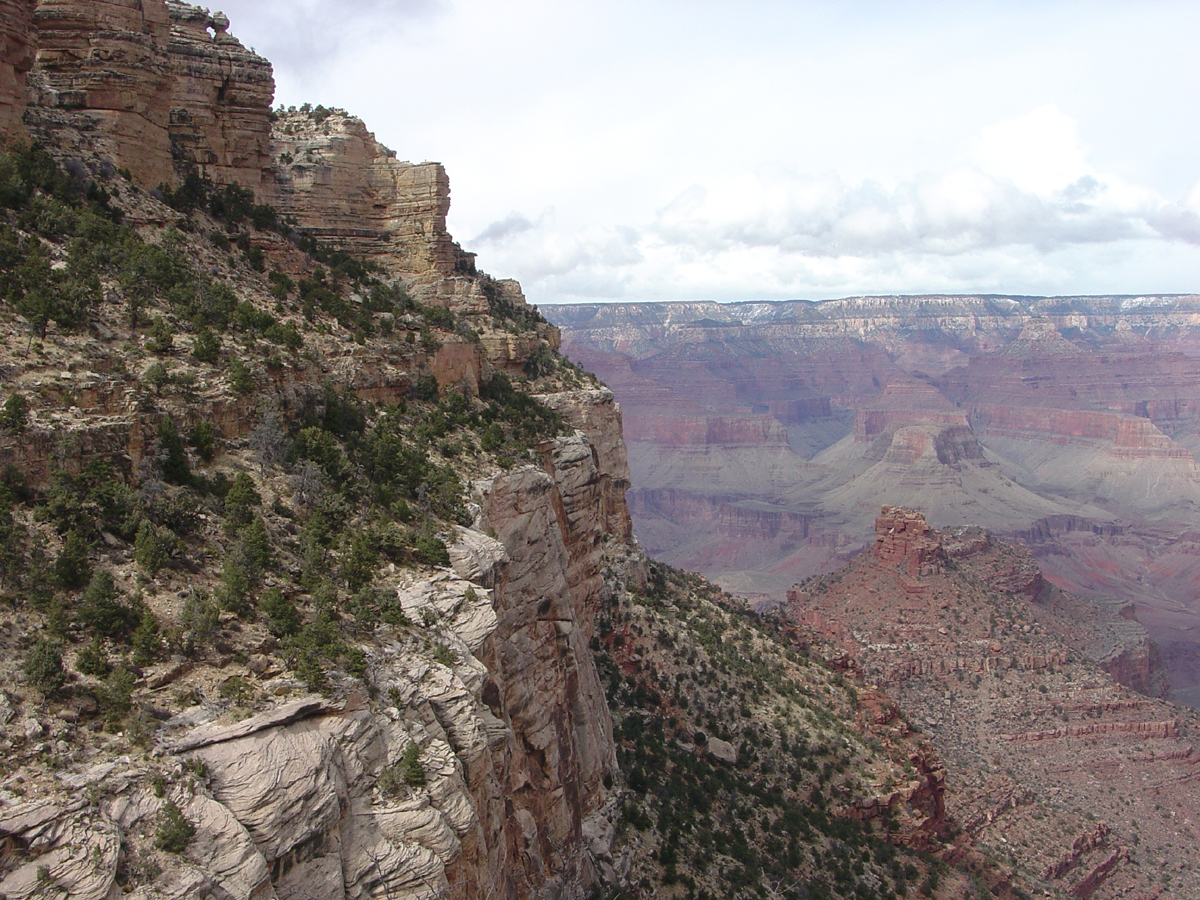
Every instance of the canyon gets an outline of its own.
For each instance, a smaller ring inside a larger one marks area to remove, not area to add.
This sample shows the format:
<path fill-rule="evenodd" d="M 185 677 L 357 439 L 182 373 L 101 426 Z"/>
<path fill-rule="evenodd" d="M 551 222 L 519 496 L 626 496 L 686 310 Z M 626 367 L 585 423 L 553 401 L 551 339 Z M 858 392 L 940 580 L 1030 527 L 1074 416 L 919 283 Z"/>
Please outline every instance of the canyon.
<path fill-rule="evenodd" d="M 1196 891 L 1192 868 L 1163 862 L 1193 852 L 1195 841 L 1195 751 L 1189 739 L 1198 720 L 1195 712 L 1147 697 L 1115 683 L 1096 667 L 1098 648 L 1120 642 L 1120 615 L 1096 616 L 1081 611 L 1080 602 L 1043 579 L 1027 549 L 1001 542 L 977 526 L 935 530 L 914 510 L 883 505 L 875 520 L 872 546 L 844 568 L 797 584 L 787 592 L 787 613 L 832 643 L 828 656 L 883 689 L 938 750 L 950 774 L 943 800 L 947 814 L 961 825 L 948 856 L 988 854 L 1037 871 L 1075 897 L 1157 896 L 1166 884 L 1186 897 Z"/>
<path fill-rule="evenodd" d="M 1192 312 L 1200 298 L 864 298 L 828 303 L 559 308 L 548 323 L 513 280 L 488 276 L 446 230 L 451 183 L 440 163 L 403 161 L 352 114 L 319 106 L 272 110 L 272 66 L 233 37 L 225 16 L 173 0 L 0 0 L 0 220 L 4 399 L 0 424 L 0 890 L 6 898 L 345 898 L 826 897 L 1192 897 L 1195 713 L 1171 706 L 1152 633 L 1185 635 L 1164 648 L 1182 697 L 1190 607 L 1159 602 L 1189 586 L 1194 473 Z M 698 577 L 649 559 L 645 549 L 694 569 L 707 567 L 764 612 Z M 1150 566 L 1143 597 L 1120 593 Z M 605 375 L 607 388 L 558 351 Z"/>
<path fill-rule="evenodd" d="M 714 578 L 726 588 L 766 603 L 777 602 L 793 581 L 836 568 L 871 542 L 873 520 L 881 503 L 914 507 L 944 526 L 973 524 L 1031 547 L 1048 581 L 1100 605 L 1127 609 L 1158 647 L 1130 632 L 1125 656 L 1111 661 L 1114 674 L 1162 663 L 1178 702 L 1198 703 L 1200 644 L 1200 563 L 1194 551 L 1200 484 L 1195 455 L 1200 439 L 1196 408 L 1200 392 L 1200 296 L 1132 297 L 862 297 L 818 302 L 588 304 L 545 309 L 562 331 L 563 350 L 610 385 L 623 407 L 633 485 L 630 500 L 639 539 L 650 554 Z"/>

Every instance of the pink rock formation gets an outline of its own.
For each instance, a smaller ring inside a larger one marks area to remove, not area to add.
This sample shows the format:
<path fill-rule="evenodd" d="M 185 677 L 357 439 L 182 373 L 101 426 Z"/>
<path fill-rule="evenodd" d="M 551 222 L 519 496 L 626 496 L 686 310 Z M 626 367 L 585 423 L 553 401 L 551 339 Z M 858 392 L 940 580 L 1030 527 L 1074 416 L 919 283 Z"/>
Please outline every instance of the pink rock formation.
<path fill-rule="evenodd" d="M 32 31 L 32 21 L 36 0 L 0 0 L 0 140 L 19 135 L 22 129 L 21 120 L 26 105 L 25 86 L 25 74 L 32 68 L 35 54 L 35 37 Z"/>

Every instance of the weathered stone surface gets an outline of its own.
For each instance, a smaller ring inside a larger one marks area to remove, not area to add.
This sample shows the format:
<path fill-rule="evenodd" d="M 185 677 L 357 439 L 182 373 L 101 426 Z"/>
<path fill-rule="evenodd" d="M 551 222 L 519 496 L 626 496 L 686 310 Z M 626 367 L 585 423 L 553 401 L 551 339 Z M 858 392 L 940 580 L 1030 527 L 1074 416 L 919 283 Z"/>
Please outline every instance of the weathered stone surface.
<path fill-rule="evenodd" d="M 270 148 L 270 112 L 275 89 L 271 63 L 247 49 L 228 32 L 229 20 L 222 14 L 211 15 L 208 10 L 175 0 L 169 0 L 170 28 L 169 57 L 174 76 L 169 125 L 170 139 L 175 159 L 193 165 L 216 182 L 238 184 L 253 191 L 259 202 L 276 202 L 276 192 Z"/>
<path fill-rule="evenodd" d="M 37 33 L 37 67 L 50 89 L 51 104 L 68 113 L 68 120 L 94 135 L 94 143 L 115 165 L 129 169 L 139 183 L 152 186 L 173 180 L 170 146 L 167 132 L 174 80 L 168 53 L 169 23 L 165 0 L 39 0 L 34 20 Z"/>
<path fill-rule="evenodd" d="M 0 5 L 0 140 L 6 141 L 18 136 L 22 133 L 21 119 L 26 106 L 25 75 L 32 68 L 36 49 L 36 37 L 32 29 L 32 21 L 36 0 L 1 0 Z"/>
<path fill-rule="evenodd" d="M 378 143 L 361 120 L 337 111 L 323 118 L 315 114 L 295 113 L 278 118 L 271 133 L 271 152 L 277 166 L 280 208 L 303 228 L 323 240 L 382 263 L 391 273 L 433 283 L 454 276 L 456 248 L 445 227 L 449 204 L 449 182 L 444 168 L 436 163 L 415 164 L 397 161 L 395 153 Z"/>

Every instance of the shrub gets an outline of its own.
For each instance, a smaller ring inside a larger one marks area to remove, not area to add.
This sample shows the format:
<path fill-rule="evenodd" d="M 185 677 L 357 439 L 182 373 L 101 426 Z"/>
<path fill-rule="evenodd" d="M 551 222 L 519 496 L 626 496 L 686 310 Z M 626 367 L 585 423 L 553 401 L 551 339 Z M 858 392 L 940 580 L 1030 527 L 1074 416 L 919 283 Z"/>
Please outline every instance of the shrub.
<path fill-rule="evenodd" d="M 245 472 L 237 472 L 224 497 L 224 508 L 227 524 L 227 530 L 234 531 L 254 522 L 254 510 L 261 506 L 261 497 L 255 489 L 253 479 Z"/>
<path fill-rule="evenodd" d="M 108 638 L 116 638 L 124 636 L 134 627 L 137 617 L 134 611 L 120 600 L 120 593 L 111 574 L 102 570 L 93 575 L 84 593 L 78 614 L 80 622 L 86 626 L 93 628 L 97 635 Z"/>
<path fill-rule="evenodd" d="M 201 421 L 193 429 L 190 437 L 190 441 L 198 456 L 206 463 L 211 462 L 215 455 L 218 437 L 216 428 L 209 421 Z"/>
<path fill-rule="evenodd" d="M 288 637 L 299 632 L 303 624 L 301 616 L 294 603 L 288 600 L 278 588 L 272 588 L 265 592 L 259 606 L 260 610 L 267 616 L 267 627 L 271 634 L 278 638 Z"/>
<path fill-rule="evenodd" d="M 404 752 L 400 761 L 402 775 L 405 783 L 411 786 L 420 786 L 426 784 L 426 777 L 421 758 L 421 749 L 415 742 L 408 745 Z"/>
<path fill-rule="evenodd" d="M 27 424 L 28 418 L 28 404 L 24 396 L 14 391 L 8 397 L 0 411 L 0 428 L 15 434 L 23 432 Z"/>
<path fill-rule="evenodd" d="M 200 591 L 193 591 L 184 601 L 181 612 L 180 623 L 185 633 L 192 641 L 203 642 L 208 640 L 215 632 L 219 623 L 219 611 L 216 605 L 209 601 Z"/>
<path fill-rule="evenodd" d="M 148 349 L 152 352 L 158 354 L 165 354 L 172 351 L 175 331 L 163 317 L 155 317 L 151 326 L 148 344 Z"/>
<path fill-rule="evenodd" d="M 171 853 L 179 854 L 184 852 L 190 844 L 195 835 L 196 828 L 183 814 L 176 804 L 172 801 L 168 800 L 159 814 L 159 823 L 155 833 L 155 844 L 158 848 Z"/>
<path fill-rule="evenodd" d="M 231 388 L 237 393 L 245 395 L 254 391 L 255 383 L 252 371 L 241 359 L 234 358 L 229 361 L 228 370 Z"/>
<path fill-rule="evenodd" d="M 135 540 L 135 560 L 147 574 L 153 577 L 169 562 L 170 541 L 166 529 L 158 528 L 149 521 L 143 519 Z"/>
<path fill-rule="evenodd" d="M 66 673 L 63 666 L 61 650 L 56 643 L 43 638 L 26 654 L 22 667 L 27 682 L 46 697 L 51 696 L 64 686 L 66 679 Z"/>
<path fill-rule="evenodd" d="M 144 666 L 153 663 L 158 657 L 162 649 L 162 642 L 157 621 L 151 611 L 147 610 L 143 612 L 140 624 L 134 632 L 131 642 L 133 653 L 132 658 L 135 665 Z"/>
<path fill-rule="evenodd" d="M 213 331 L 205 326 L 197 335 L 193 342 L 192 349 L 192 356 L 198 361 L 211 364 L 216 363 L 219 357 L 220 349 L 220 339 Z"/>
<path fill-rule="evenodd" d="M 101 677 L 105 676 L 112 670 L 101 641 L 98 636 L 80 650 L 76 657 L 75 668 L 80 674 Z"/>
<path fill-rule="evenodd" d="M 54 579 L 63 590 L 73 590 L 85 584 L 91 576 L 91 567 L 87 557 L 89 545 L 77 529 L 71 529 L 64 539 L 62 551 L 54 562 Z"/>

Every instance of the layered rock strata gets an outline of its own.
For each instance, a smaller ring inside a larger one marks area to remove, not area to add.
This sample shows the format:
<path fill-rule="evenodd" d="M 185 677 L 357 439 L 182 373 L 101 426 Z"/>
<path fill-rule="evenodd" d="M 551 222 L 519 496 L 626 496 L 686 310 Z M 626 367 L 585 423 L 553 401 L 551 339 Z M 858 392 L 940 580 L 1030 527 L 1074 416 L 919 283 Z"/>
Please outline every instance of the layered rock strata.
<path fill-rule="evenodd" d="M 117 166 L 128 169 L 140 183 L 151 186 L 174 181 L 168 131 L 175 77 L 168 53 L 170 25 L 166 4 L 160 0 L 39 0 L 34 20 L 37 36 L 37 69 L 47 85 L 49 104 L 63 112 L 68 122 L 92 135 L 93 144 Z"/>
<path fill-rule="evenodd" d="M 47 878 L 76 897 L 101 899 L 114 889 L 119 867 L 136 864 L 140 835 L 152 833 L 169 800 L 197 829 L 187 853 L 188 864 L 155 883 L 160 896 L 183 898 L 209 893 L 246 898 L 495 896 L 580 896 L 599 879 L 597 864 L 587 850 L 584 823 L 598 814 L 616 766 L 606 701 L 589 647 L 596 608 L 604 598 L 606 551 L 629 537 L 628 514 L 619 503 L 627 478 L 616 407 L 607 391 L 555 395 L 556 406 L 580 429 L 541 447 L 541 461 L 475 484 L 478 519 L 451 547 L 452 570 L 427 575 L 400 573 L 392 587 L 407 617 L 424 625 L 425 637 L 380 625 L 368 647 L 365 682 L 338 685 L 339 701 L 307 696 L 273 705 L 245 721 L 218 720 L 221 709 L 205 703 L 173 718 L 160 730 L 154 762 L 113 759 L 65 774 L 60 788 L 39 791 L 29 802 L 0 799 L 0 835 L 17 845 L 39 847 L 27 863 L 8 857 L 0 888 L 9 897 L 29 896 Z M 411 746 L 418 748 L 425 784 L 402 786 L 387 778 Z M 269 693 L 296 695 L 295 678 L 255 663 Z M 188 680 L 187 669 L 165 664 L 146 674 L 147 683 L 178 686 Z M 85 787 L 104 801 L 94 806 L 74 801 L 70 792 Z M 164 773 L 172 785 L 202 770 L 190 789 L 160 789 Z M 439 663 L 420 644 L 432 638 L 449 651 Z"/>
<path fill-rule="evenodd" d="M 271 133 L 271 150 L 277 169 L 280 208 L 307 231 L 322 240 L 381 263 L 393 274 L 421 278 L 426 289 L 451 294 L 461 291 L 471 292 L 466 280 L 460 285 L 453 278 L 460 255 L 446 228 L 450 189 L 445 169 L 438 163 L 413 164 L 396 160 L 396 154 L 376 141 L 361 120 L 339 111 L 293 112 L 278 118 Z M 455 307 L 462 308 L 472 302 L 486 310 L 486 297 L 461 297 Z"/>
<path fill-rule="evenodd" d="M 904 713 L 920 725 L 947 764 L 946 811 L 962 828 L 946 856 L 961 861 L 996 853 L 1070 896 L 1104 898 L 1150 895 L 1158 875 L 1138 865 L 1139 860 L 1174 858 L 1191 843 L 1190 831 L 1178 827 L 1195 804 L 1194 751 L 1184 735 L 1197 719 L 1174 706 L 1125 690 L 1085 656 L 1122 641 L 1119 611 L 1103 626 L 1075 600 L 1046 585 L 1028 554 L 990 538 L 982 529 L 934 530 L 913 510 L 885 507 L 877 519 L 875 546 L 840 571 L 802 583 L 789 592 L 789 611 L 797 620 L 834 643 L 834 659 L 882 685 Z M 1189 896 L 1197 889 L 1185 875 L 1162 896 Z"/>
<path fill-rule="evenodd" d="M 37 0 L 3 0 L 0 4 L 0 135 L 4 136 L 6 141 L 20 135 L 23 129 L 21 123 L 27 102 L 25 83 L 25 74 L 32 68 L 36 50 L 36 39 L 32 29 L 32 19 Z"/>
<path fill-rule="evenodd" d="M 271 63 L 244 48 L 228 31 L 228 18 L 176 0 L 100 0 L 39 0 L 34 18 L 38 87 L 34 94 L 36 132 L 47 135 L 66 126 L 84 132 L 87 145 L 146 187 L 175 183 L 178 175 L 193 166 L 216 182 L 238 184 L 252 190 L 261 203 L 275 200 L 275 183 L 270 154 L 270 110 L 274 89 Z"/>
<path fill-rule="evenodd" d="M 169 127 L 172 154 L 178 165 L 192 165 L 218 183 L 238 184 L 253 191 L 259 202 L 275 202 L 277 193 L 270 150 L 270 119 L 274 90 L 273 68 L 267 60 L 250 51 L 228 32 L 229 21 L 223 14 L 169 0 L 170 30 L 169 56 L 174 76 Z"/>
<path fill-rule="evenodd" d="M 1186 295 L 1150 297 L 858 297 L 812 303 L 688 303 L 561 306 L 548 312 L 563 329 L 563 349 L 609 383 L 624 407 L 636 499 L 633 512 L 642 543 L 667 562 L 699 570 L 733 591 L 780 596 L 789 583 L 844 563 L 846 556 L 829 548 L 855 549 L 870 544 L 874 511 L 883 503 L 915 506 L 946 524 L 978 524 L 1013 538 L 1034 533 L 1038 558 L 1051 581 L 1103 606 L 1110 597 L 1130 606 L 1162 647 L 1179 698 L 1198 703 L 1200 676 L 1196 590 L 1200 577 L 1195 531 L 1200 499 L 1200 367 L 1200 297 Z M 767 545 L 761 538 L 767 521 L 806 523 Z M 1086 533 L 1053 523 L 1089 522 Z M 1130 683 L 1150 683 L 1131 669 Z"/>

